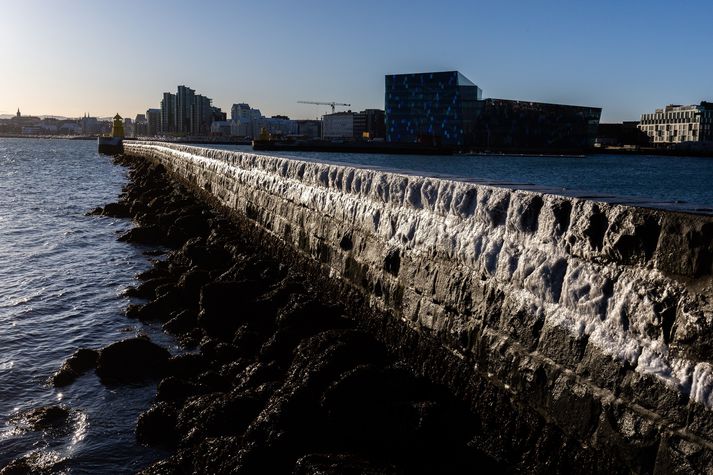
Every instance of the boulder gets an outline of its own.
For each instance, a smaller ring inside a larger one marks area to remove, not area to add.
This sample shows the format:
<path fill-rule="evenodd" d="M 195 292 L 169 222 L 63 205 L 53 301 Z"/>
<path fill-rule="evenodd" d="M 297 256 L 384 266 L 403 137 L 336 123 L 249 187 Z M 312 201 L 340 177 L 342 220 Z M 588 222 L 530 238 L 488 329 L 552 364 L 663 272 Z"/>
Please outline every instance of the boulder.
<path fill-rule="evenodd" d="M 149 378 L 159 377 L 165 373 L 170 353 L 165 349 L 152 342 L 147 338 L 141 337 L 136 337 L 114 343 L 100 350 L 97 361 L 96 373 L 104 383 L 115 380 L 122 381 L 139 381 Z"/>
<path fill-rule="evenodd" d="M 150 446 L 174 446 L 177 440 L 176 426 L 177 414 L 176 408 L 172 403 L 166 402 L 158 402 L 149 409 L 141 414 L 138 419 L 136 429 L 136 436 L 139 443 Z"/>
<path fill-rule="evenodd" d="M 78 349 L 73 355 L 69 357 L 58 371 L 51 377 L 51 383 L 56 387 L 61 387 L 72 383 L 75 379 L 88 370 L 96 367 L 98 351 L 90 349 Z"/>

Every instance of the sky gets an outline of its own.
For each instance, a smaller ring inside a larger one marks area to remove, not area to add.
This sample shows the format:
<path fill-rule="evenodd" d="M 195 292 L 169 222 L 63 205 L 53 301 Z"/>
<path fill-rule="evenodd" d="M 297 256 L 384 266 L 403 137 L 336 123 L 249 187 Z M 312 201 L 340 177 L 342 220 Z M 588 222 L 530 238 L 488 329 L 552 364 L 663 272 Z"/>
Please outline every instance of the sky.
<path fill-rule="evenodd" d="M 182 83 L 213 99 L 213 104 L 229 113 L 231 104 L 244 101 L 268 115 L 283 114 L 295 118 L 314 118 L 328 111 L 326 107 L 298 104 L 299 100 L 351 103 L 351 109 L 384 108 L 384 74 L 458 70 L 483 89 L 483 97 L 549 102 L 603 107 L 602 122 L 637 120 L 641 114 L 670 103 L 691 104 L 713 99 L 713 59 L 709 50 L 713 40 L 713 0 L 487 0 L 254 0 L 250 1 L 76 0 L 0 0 L 0 114 L 14 114 L 19 106 L 24 115 L 111 116 L 118 112 L 127 118 L 159 106 L 163 91 L 173 92 Z"/>

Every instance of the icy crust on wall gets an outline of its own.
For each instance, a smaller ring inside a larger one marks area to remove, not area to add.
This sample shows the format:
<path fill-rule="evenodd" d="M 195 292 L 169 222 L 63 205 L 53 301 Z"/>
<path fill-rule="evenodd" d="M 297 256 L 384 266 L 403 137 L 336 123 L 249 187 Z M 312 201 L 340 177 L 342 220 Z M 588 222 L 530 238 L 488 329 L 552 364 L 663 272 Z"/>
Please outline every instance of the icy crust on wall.
<path fill-rule="evenodd" d="M 126 141 L 125 152 L 159 159 L 175 172 L 209 192 L 228 207 L 255 217 L 278 235 L 293 236 L 293 241 L 312 241 L 329 248 L 321 258 L 341 277 L 362 279 L 375 304 L 395 310 L 406 322 L 444 337 L 456 353 L 478 352 L 472 345 L 473 334 L 496 341 L 487 350 L 515 344 L 529 356 L 550 359 L 564 368 L 579 372 L 581 361 L 605 355 L 614 363 L 679 396 L 711 409 L 713 398 L 711 282 L 713 223 L 712 218 L 631 207 L 443 179 L 398 174 L 385 171 L 186 146 Z M 606 375 L 589 374 L 595 388 L 615 389 L 596 379 Z M 665 394 L 656 403 L 667 406 Z"/>

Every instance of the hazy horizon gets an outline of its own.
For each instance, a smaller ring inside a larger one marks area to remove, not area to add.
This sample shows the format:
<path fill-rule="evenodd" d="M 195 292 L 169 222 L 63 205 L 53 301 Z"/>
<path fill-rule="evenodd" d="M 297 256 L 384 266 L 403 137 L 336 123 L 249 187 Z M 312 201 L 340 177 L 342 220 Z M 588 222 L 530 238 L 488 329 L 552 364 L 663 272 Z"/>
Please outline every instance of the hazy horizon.
<path fill-rule="evenodd" d="M 266 1 L 256 5 L 242 1 L 201 4 L 189 1 L 148 3 L 126 0 L 118 12 L 112 5 L 79 0 L 69 9 L 55 2 L 34 0 L 4 6 L 0 23 L 0 39 L 6 46 L 0 52 L 0 60 L 6 69 L 0 77 L 0 114 L 47 115 L 80 117 L 86 113 L 102 118 L 118 113 L 131 118 L 149 108 L 158 108 L 163 92 L 173 92 L 182 83 L 213 99 L 213 104 L 229 114 L 232 103 L 247 102 L 267 115 L 283 114 L 295 118 L 315 118 L 329 108 L 298 104 L 298 100 L 347 102 L 353 110 L 384 107 L 384 74 L 457 69 L 482 88 L 485 97 L 603 107 L 602 122 L 638 120 L 639 115 L 671 103 L 690 104 L 713 99 L 710 78 L 713 65 L 701 60 L 713 34 L 707 23 L 713 15 L 713 4 L 701 0 L 689 1 L 684 10 L 661 0 L 628 2 L 624 5 L 611 1 L 577 3 L 552 0 L 526 3 L 514 1 L 410 1 L 342 3 Z"/>

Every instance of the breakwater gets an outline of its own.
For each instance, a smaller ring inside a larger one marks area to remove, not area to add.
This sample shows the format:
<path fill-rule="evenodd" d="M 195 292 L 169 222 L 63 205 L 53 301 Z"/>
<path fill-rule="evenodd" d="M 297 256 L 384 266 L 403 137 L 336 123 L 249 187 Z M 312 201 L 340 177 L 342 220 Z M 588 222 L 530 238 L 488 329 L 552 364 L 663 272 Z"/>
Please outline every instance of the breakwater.
<path fill-rule="evenodd" d="M 461 182 L 193 147 L 135 142 L 125 144 L 127 154 L 154 160 L 222 206 L 253 221 L 266 234 L 286 244 L 339 281 L 367 296 L 370 306 L 391 316 L 380 336 L 413 361 L 426 377 L 449 385 L 481 415 L 481 425 L 494 431 L 477 442 L 488 454 L 506 454 L 514 465 L 544 467 L 554 459 L 548 450 L 563 459 L 609 461 L 610 467 L 644 472 L 701 471 L 711 465 L 713 385 L 710 343 L 713 220 L 709 217 L 624 206 Z"/>

